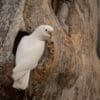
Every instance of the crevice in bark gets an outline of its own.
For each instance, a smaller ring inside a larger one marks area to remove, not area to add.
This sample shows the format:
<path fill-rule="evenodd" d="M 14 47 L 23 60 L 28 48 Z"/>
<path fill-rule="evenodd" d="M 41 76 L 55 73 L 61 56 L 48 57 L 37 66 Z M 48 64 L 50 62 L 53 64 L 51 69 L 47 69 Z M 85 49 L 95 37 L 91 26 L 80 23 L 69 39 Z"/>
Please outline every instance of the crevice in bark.
<path fill-rule="evenodd" d="M 100 60 L 100 24 L 99 22 L 98 29 L 98 34 L 97 39 L 98 37 L 97 42 L 97 55 Z"/>
<path fill-rule="evenodd" d="M 29 35 L 29 33 L 25 31 L 19 31 L 16 37 L 15 38 L 15 39 L 12 52 L 14 56 L 16 56 L 17 46 L 18 48 L 19 43 L 23 37 Z"/>
<path fill-rule="evenodd" d="M 97 48 L 96 52 L 97 50 L 97 55 L 100 60 L 100 0 L 97 0 L 98 8 L 98 27 L 97 40 L 97 47 L 96 50 Z"/>
<path fill-rule="evenodd" d="M 68 24 L 69 21 L 70 11 L 72 7 L 74 1 L 72 0 L 52 0 L 51 5 L 58 20 L 62 28 L 65 32 L 66 33 L 70 32 L 69 31 L 69 22 Z"/>

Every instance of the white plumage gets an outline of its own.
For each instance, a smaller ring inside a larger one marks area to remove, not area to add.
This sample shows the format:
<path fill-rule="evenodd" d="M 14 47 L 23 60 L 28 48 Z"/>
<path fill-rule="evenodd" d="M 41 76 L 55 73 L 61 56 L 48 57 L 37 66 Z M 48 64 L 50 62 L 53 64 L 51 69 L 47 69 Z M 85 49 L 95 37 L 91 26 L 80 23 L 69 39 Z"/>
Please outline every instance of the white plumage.
<path fill-rule="evenodd" d="M 51 26 L 47 25 L 42 25 L 37 28 L 36 29 L 31 35 L 23 37 L 18 46 L 16 54 L 16 65 L 14 69 L 13 68 L 13 72 L 12 77 L 14 81 L 13 86 L 13 87 L 19 89 L 26 89 L 28 86 L 29 79 L 30 73 L 30 71 L 34 69 L 37 66 L 38 62 L 40 59 L 44 51 L 45 47 L 45 40 L 47 40 L 51 38 L 51 32 L 53 32 L 53 28 Z"/>

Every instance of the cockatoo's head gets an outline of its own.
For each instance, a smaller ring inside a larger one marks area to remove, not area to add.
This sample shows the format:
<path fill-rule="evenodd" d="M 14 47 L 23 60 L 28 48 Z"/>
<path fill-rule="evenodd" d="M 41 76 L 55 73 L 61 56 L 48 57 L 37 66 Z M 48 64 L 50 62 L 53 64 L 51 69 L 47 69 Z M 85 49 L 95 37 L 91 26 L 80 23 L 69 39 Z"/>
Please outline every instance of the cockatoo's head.
<path fill-rule="evenodd" d="M 48 25 L 42 25 L 38 27 L 37 28 L 33 34 L 37 36 L 39 39 L 44 41 L 50 39 L 52 37 L 52 33 L 54 30 L 52 26 Z"/>

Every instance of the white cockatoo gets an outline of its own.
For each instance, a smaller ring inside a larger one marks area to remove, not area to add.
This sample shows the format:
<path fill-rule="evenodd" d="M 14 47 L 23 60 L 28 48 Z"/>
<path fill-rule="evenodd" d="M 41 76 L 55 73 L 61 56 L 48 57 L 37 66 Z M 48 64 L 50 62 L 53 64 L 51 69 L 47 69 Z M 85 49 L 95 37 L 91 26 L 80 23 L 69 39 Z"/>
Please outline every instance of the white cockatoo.
<path fill-rule="evenodd" d="M 23 90 L 27 88 L 28 86 L 29 79 L 30 73 L 30 71 L 34 69 L 34 67 L 35 69 L 40 59 L 43 54 L 45 47 L 45 40 L 46 40 L 50 39 L 52 34 L 50 34 L 54 31 L 53 27 L 52 27 L 49 25 L 42 25 L 38 27 L 37 27 L 35 31 L 31 34 L 27 36 L 24 36 L 21 40 L 18 46 L 16 54 L 16 65 L 14 69 L 13 68 L 13 72 L 12 77 L 14 81 L 13 86 L 14 88 L 19 89 L 23 89 Z"/>

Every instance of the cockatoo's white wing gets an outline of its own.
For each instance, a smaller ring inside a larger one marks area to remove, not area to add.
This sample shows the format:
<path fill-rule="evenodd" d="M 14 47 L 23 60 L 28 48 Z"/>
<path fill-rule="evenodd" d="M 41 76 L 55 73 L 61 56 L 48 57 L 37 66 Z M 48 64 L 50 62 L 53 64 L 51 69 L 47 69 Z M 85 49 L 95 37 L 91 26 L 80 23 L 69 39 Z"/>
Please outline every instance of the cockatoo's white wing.
<path fill-rule="evenodd" d="M 16 65 L 14 69 L 13 70 L 12 79 L 13 77 L 14 81 L 13 87 L 19 89 L 26 89 L 28 87 L 28 83 L 29 79 L 30 71 L 36 67 L 38 63 L 38 62 L 40 59 L 44 51 L 45 47 L 45 42 L 43 41 L 41 41 L 37 39 L 34 37 L 27 36 L 27 37 L 22 38 L 22 39 L 18 47 L 16 55 Z"/>
<path fill-rule="evenodd" d="M 25 37 L 21 40 L 21 41 L 18 47 L 16 55 L 16 66 L 13 70 L 13 72 L 16 72 L 14 73 L 19 72 L 25 70 L 31 70 L 36 67 L 36 66 L 38 63 L 38 62 L 42 55 L 44 51 L 45 47 L 45 42 L 43 41 L 38 40 L 34 38 L 30 38 L 29 36 Z"/>

